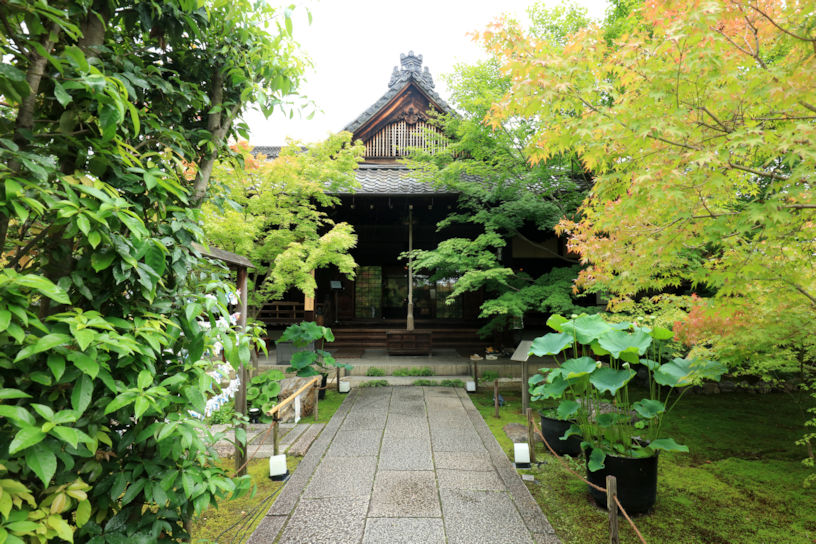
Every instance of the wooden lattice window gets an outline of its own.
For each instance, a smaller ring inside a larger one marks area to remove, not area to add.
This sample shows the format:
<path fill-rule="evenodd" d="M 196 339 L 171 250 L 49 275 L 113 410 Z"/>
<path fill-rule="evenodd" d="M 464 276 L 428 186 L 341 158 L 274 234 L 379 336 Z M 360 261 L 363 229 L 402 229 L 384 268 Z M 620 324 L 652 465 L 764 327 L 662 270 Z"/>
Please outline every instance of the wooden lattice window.
<path fill-rule="evenodd" d="M 425 136 L 428 129 L 440 135 L 439 130 L 424 121 L 418 121 L 411 125 L 403 119 L 386 126 L 365 143 L 366 157 L 375 158 L 385 158 L 402 157 L 408 154 L 408 148 L 419 148 L 432 153 L 437 151 L 443 147 L 441 139 L 435 137 L 429 138 Z"/>
<path fill-rule="evenodd" d="M 378 266 L 360 266 L 357 275 L 355 293 L 355 318 L 377 318 L 381 317 L 382 305 L 382 267 Z"/>

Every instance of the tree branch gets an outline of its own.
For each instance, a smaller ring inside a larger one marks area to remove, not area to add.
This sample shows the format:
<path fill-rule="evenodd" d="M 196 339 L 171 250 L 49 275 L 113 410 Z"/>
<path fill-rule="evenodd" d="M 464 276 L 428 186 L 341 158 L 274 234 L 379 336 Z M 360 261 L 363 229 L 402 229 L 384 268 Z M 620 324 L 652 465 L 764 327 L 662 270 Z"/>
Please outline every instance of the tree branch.
<path fill-rule="evenodd" d="M 816 38 L 811 38 L 797 35 L 779 25 L 776 21 L 754 4 L 749 4 L 749 7 L 758 13 L 766 19 L 775 27 L 782 32 L 798 40 L 812 43 L 814 47 L 814 52 L 816 52 Z"/>
<path fill-rule="evenodd" d="M 573 264 L 579 264 L 579 261 L 572 259 L 567 258 L 561 255 L 542 245 L 531 240 L 519 232 L 514 233 L 528 243 L 533 246 L 563 261 Z"/>
<path fill-rule="evenodd" d="M 237 102 L 225 116 L 221 107 L 215 112 L 208 114 L 208 130 L 213 134 L 210 142 L 217 150 L 222 144 L 231 126 L 241 107 L 241 102 Z M 215 162 L 218 156 L 218 151 L 208 154 L 200 165 L 195 178 L 193 193 L 193 205 L 198 206 L 204 199 Z M 211 94 L 211 108 L 223 106 L 223 76 L 219 70 L 215 73 Z"/>
<path fill-rule="evenodd" d="M 748 167 L 733 163 L 729 158 L 728 165 L 732 168 L 750 173 L 758 176 L 765 177 L 781 181 L 786 181 L 790 179 L 788 176 L 782 176 L 777 174 L 765 172 Z"/>

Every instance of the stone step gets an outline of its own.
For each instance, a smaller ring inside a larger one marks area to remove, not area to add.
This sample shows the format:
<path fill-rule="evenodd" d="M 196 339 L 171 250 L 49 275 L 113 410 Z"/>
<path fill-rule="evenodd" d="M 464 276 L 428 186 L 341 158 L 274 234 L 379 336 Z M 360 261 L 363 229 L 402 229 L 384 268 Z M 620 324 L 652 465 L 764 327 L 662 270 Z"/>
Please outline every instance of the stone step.
<path fill-rule="evenodd" d="M 305 432 L 300 435 L 300 437 L 289 446 L 287 453 L 291 455 L 304 456 L 325 425 L 322 423 L 314 423 Z"/>

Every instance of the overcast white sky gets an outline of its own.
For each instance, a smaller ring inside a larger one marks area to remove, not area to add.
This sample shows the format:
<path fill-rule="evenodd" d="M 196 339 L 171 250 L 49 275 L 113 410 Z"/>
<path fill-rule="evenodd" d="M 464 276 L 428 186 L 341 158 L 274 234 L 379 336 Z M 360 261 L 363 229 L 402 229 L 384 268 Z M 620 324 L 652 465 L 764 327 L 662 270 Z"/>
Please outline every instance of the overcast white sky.
<path fill-rule="evenodd" d="M 533 0 L 468 1 L 458 0 L 412 0 L 397 2 L 390 0 L 324 0 L 308 2 L 314 21 L 309 26 L 303 9 L 295 18 L 294 35 L 314 64 L 300 92 L 316 103 L 318 111 L 311 120 L 274 115 L 269 119 L 254 111 L 245 116 L 251 130 L 250 142 L 254 145 L 282 145 L 288 137 L 308 143 L 321 140 L 331 133 L 340 131 L 385 93 L 394 66 L 399 64 L 400 53 L 414 52 L 423 55 L 423 66 L 428 66 L 436 84 L 436 90 L 444 100 L 449 96 L 441 76 L 451 72 L 456 63 L 476 61 L 485 55 L 467 33 L 482 29 L 501 14 L 508 13 L 522 20 L 526 20 L 526 8 Z M 576 0 L 577 4 L 585 6 L 593 18 L 601 18 L 607 6 L 607 0 Z M 553 6 L 562 0 L 543 0 L 544 5 Z"/>

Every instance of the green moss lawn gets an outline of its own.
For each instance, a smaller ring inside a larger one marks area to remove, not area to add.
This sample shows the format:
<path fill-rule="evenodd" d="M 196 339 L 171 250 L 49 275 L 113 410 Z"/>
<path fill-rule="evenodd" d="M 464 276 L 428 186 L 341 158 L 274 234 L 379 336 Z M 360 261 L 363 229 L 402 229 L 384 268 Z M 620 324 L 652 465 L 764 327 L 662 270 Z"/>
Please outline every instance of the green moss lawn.
<path fill-rule="evenodd" d="M 193 522 L 192 542 L 196 544 L 214 543 L 217 536 L 229 527 L 248 514 L 273 492 L 281 488 L 283 483 L 270 480 L 268 476 L 268 458 L 252 460 L 246 469 L 256 487 L 255 493 L 235 499 L 220 501 L 216 507 L 211 507 Z M 318 422 L 325 423 L 329 421 L 347 395 L 338 393 L 330 388 L 326 393 L 326 398 L 319 401 L 318 412 Z M 248 537 L 261 521 L 272 502 L 271 501 L 261 508 L 262 512 L 242 532 Z M 287 464 L 290 474 L 294 471 L 302 458 L 294 456 L 287 456 Z M 238 527 L 220 538 L 218 542 L 232 542 Z M 224 458 L 221 465 L 231 472 L 234 467 L 232 458 Z M 302 418 L 301 423 L 314 423 L 313 415 Z M 234 542 L 245 542 L 244 538 Z"/>
<path fill-rule="evenodd" d="M 650 544 L 807 544 L 816 542 L 816 488 L 803 488 L 803 481 L 810 471 L 800 462 L 808 453 L 794 442 L 803 434 L 804 413 L 791 395 L 780 393 L 764 395 L 731 393 L 716 395 L 687 395 L 668 417 L 665 434 L 688 446 L 690 454 L 660 454 L 657 503 L 652 513 L 636 517 L 635 522 Z M 608 541 L 607 514 L 592 503 L 584 484 L 565 470 L 540 444 L 537 455 L 543 463 L 527 472 L 535 476 L 536 481 L 527 485 L 564 544 L 582 544 Z M 483 388 L 471 398 L 508 456 L 512 459 L 512 444 L 501 428 L 510 422 L 525 423 L 518 392 L 504 389 L 500 392 L 508 403 L 501 409 L 501 419 L 493 418 L 492 389 Z M 621 543 L 635 544 L 640 542 L 623 519 Z M 572 466 L 580 475 L 584 473 L 583 462 L 571 461 Z"/>

